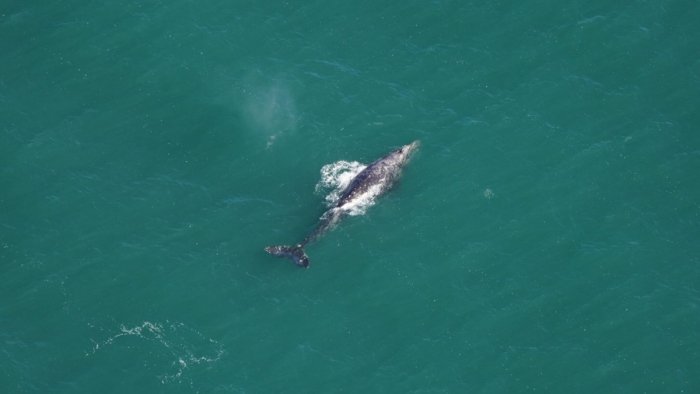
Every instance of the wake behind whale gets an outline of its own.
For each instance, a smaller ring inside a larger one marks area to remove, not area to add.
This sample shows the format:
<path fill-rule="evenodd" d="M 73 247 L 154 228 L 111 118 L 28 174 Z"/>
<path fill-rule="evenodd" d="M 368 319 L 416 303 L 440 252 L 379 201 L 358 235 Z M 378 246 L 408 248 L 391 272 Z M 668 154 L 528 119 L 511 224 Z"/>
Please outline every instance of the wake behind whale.
<path fill-rule="evenodd" d="M 290 258 L 300 267 L 309 268 L 309 259 L 305 252 L 304 247 L 335 227 L 344 216 L 363 214 L 369 206 L 373 205 L 377 197 L 383 194 L 391 188 L 401 175 L 402 170 L 409 161 L 410 157 L 419 148 L 419 141 L 414 141 L 395 150 L 366 166 L 356 162 L 348 162 L 342 161 L 329 165 L 324 166 L 321 171 L 323 177 L 317 186 L 317 190 L 327 188 L 333 189 L 326 197 L 329 208 L 321 217 L 317 226 L 302 242 L 295 245 L 279 245 L 266 247 L 265 251 L 271 255 Z"/>

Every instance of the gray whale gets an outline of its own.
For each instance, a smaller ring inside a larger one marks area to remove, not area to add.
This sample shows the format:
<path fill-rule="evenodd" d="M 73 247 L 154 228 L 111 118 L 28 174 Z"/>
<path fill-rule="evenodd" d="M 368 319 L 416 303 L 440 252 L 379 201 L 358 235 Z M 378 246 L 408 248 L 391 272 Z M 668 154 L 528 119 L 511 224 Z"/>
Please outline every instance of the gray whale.
<path fill-rule="evenodd" d="M 309 268 L 309 259 L 304 250 L 306 245 L 316 240 L 321 236 L 336 226 L 347 213 L 349 208 L 360 199 L 370 193 L 376 196 L 383 194 L 391 188 L 401 175 L 402 170 L 409 161 L 410 157 L 419 147 L 419 141 L 415 141 L 410 144 L 402 146 L 368 165 L 368 166 L 355 176 L 344 190 L 335 204 L 323 214 L 317 226 L 302 242 L 295 245 L 283 245 L 269 246 L 264 249 L 267 253 L 275 256 L 291 258 L 298 267 Z"/>

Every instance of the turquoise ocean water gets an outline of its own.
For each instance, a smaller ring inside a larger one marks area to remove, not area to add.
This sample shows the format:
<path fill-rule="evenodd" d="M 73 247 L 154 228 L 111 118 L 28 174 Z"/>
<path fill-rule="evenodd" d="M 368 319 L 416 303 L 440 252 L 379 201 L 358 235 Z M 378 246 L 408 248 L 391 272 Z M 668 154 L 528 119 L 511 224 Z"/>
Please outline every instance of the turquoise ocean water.
<path fill-rule="evenodd" d="M 700 30 L 698 1 L 392 1 L 19 1 L 0 3 L 0 393 L 337 393 L 700 393 Z M 363 215 L 352 217 L 307 249 L 313 264 L 307 271 L 263 253 L 265 245 L 301 241 L 324 211 L 323 193 L 314 191 L 323 165 L 342 160 L 368 162 L 416 138 L 423 143 L 397 187 Z"/>

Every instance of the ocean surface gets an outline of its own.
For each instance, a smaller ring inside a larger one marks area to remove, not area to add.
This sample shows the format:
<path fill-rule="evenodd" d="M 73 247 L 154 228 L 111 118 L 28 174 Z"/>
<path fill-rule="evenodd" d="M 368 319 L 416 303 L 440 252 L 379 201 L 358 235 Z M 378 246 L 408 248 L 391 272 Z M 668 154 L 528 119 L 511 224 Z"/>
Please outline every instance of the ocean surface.
<path fill-rule="evenodd" d="M 694 1 L 507 0 L 485 1 L 67 1 L 5 0 L 0 6 L 0 393 L 700 393 L 700 2 Z M 264 253 L 265 245 L 300 242 L 326 209 L 321 168 L 344 161 L 366 164 L 415 139 L 423 143 L 397 186 L 361 215 L 352 216 L 307 249 L 312 265 L 306 270 Z"/>

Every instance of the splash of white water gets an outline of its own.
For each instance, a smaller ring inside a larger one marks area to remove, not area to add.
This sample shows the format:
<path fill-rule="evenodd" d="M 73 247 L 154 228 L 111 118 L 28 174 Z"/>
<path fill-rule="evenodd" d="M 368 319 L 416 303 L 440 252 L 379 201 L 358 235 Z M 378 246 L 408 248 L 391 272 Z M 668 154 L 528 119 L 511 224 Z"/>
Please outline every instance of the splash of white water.
<path fill-rule="evenodd" d="M 358 162 L 339 161 L 337 162 L 325 165 L 321 169 L 321 178 L 317 184 L 315 189 L 317 193 L 325 194 L 325 199 L 327 206 L 331 207 L 336 204 L 345 190 L 359 173 L 368 166 Z M 381 191 L 381 185 L 377 185 L 370 188 L 363 194 L 354 198 L 352 202 L 344 204 L 343 206 L 335 209 L 341 209 L 346 213 L 353 216 L 364 214 L 369 207 L 373 205 L 377 196 Z"/>

